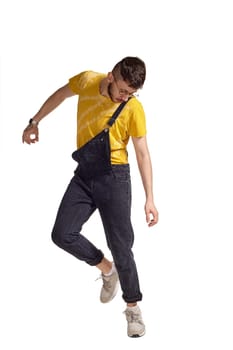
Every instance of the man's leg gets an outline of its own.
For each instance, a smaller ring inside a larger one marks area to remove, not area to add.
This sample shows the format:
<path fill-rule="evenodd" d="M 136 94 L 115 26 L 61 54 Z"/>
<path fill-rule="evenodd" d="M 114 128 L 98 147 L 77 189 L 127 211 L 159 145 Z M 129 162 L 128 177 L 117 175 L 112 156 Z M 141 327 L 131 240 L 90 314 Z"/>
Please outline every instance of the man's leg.
<path fill-rule="evenodd" d="M 80 260 L 82 260 L 92 266 L 98 265 L 103 260 L 103 253 L 99 250 L 87 239 L 80 233 L 83 225 L 89 218 L 95 210 L 96 208 L 91 195 L 90 187 L 90 183 L 84 182 L 76 175 L 72 179 L 64 195 L 59 208 L 52 233 L 52 240 L 61 248 L 73 255 Z"/>
<path fill-rule="evenodd" d="M 113 173 L 95 180 L 95 190 L 93 194 L 94 199 L 101 216 L 105 231 L 108 246 L 111 251 L 118 272 L 123 294 L 123 299 L 128 303 L 132 303 L 133 304 L 142 299 L 142 295 L 140 291 L 137 270 L 132 250 L 134 238 L 134 234 L 131 223 L 131 188 L 129 168 L 128 166 L 118 165 L 113 167 Z"/>
<path fill-rule="evenodd" d="M 127 323 L 127 332 L 129 337 L 139 337 L 145 334 L 145 326 L 143 322 L 141 312 L 137 302 L 142 299 L 138 278 L 137 270 L 132 250 L 134 239 L 134 234 L 131 222 L 131 189 L 129 169 L 127 166 L 113 166 L 113 174 L 106 177 L 97 183 L 95 187 L 96 189 L 95 193 L 97 206 L 101 216 L 105 230 L 107 242 L 112 254 L 118 272 L 124 299 L 127 305 L 125 312 Z"/>

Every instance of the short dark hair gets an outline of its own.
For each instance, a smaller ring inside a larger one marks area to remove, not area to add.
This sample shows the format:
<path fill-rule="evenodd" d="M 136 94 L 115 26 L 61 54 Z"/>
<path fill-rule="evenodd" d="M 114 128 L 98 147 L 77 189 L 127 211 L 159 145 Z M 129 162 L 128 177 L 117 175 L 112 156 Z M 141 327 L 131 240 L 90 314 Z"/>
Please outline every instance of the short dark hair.
<path fill-rule="evenodd" d="M 144 61 L 143 61 L 137 57 L 133 57 L 129 56 L 124 58 L 114 66 L 113 71 L 112 70 L 113 75 L 120 75 L 127 84 L 131 87 L 137 89 L 142 88 L 143 85 L 146 77 L 146 67 Z"/>

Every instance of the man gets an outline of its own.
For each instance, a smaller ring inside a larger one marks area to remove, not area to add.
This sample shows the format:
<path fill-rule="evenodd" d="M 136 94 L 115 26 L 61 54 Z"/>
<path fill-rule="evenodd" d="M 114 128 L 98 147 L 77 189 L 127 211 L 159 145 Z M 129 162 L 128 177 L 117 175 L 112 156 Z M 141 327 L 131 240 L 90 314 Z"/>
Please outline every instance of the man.
<path fill-rule="evenodd" d="M 131 207 L 131 193 L 130 172 L 127 155 L 127 144 L 131 136 L 146 196 L 145 209 L 146 220 L 149 227 L 154 226 L 158 220 L 158 213 L 153 201 L 152 176 L 152 167 L 146 139 L 146 124 L 144 111 L 141 104 L 134 95 L 138 89 L 142 88 L 146 77 L 146 68 L 144 62 L 136 57 L 126 57 L 114 66 L 113 70 L 106 75 L 90 71 L 83 72 L 71 78 L 67 84 L 59 89 L 47 99 L 40 109 L 30 121 L 23 133 L 23 142 L 30 144 L 37 142 L 39 135 L 38 125 L 40 121 L 63 102 L 68 97 L 78 95 L 77 120 L 77 149 L 72 156 L 79 163 L 61 202 L 57 215 L 52 234 L 52 239 L 58 246 L 91 266 L 95 266 L 100 270 L 103 283 L 100 295 L 101 302 L 106 303 L 112 300 L 116 293 L 120 282 L 123 298 L 126 303 L 127 334 L 131 337 L 139 337 L 145 334 L 145 326 L 141 315 L 141 311 L 137 303 L 142 300 L 137 270 L 132 250 L 134 235 L 130 217 Z M 101 217 L 106 237 L 107 244 L 113 257 L 113 262 L 109 261 L 102 252 L 81 234 L 83 224 L 87 221 L 97 208 Z"/>

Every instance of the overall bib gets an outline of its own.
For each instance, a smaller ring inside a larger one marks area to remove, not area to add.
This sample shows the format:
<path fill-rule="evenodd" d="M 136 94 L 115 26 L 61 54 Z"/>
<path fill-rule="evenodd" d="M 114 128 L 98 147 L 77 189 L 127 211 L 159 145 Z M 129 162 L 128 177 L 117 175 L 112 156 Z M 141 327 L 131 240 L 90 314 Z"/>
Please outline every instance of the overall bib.
<path fill-rule="evenodd" d="M 73 152 L 72 157 L 74 160 L 78 162 L 78 166 L 76 172 L 80 177 L 87 179 L 94 178 L 108 173 L 112 170 L 111 159 L 111 154 L 109 134 L 109 128 L 107 127 L 99 133 L 93 138 L 84 145 L 77 150 Z M 127 102 L 127 101 L 122 102 L 107 123 L 110 128 L 113 125 L 117 118 Z"/>

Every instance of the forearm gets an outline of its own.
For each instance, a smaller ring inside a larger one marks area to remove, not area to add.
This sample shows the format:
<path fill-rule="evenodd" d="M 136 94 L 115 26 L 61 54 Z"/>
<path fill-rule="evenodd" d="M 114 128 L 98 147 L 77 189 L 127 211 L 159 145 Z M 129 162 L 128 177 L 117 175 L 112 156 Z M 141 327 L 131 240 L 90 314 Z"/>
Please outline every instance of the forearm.
<path fill-rule="evenodd" d="M 143 185 L 146 197 L 146 200 L 150 200 L 153 201 L 153 174 L 151 161 L 149 153 L 145 155 L 138 155 L 137 158 L 138 167 L 139 169 Z"/>
<path fill-rule="evenodd" d="M 36 114 L 34 115 L 33 120 L 34 120 L 38 123 L 46 116 L 49 114 L 57 107 L 68 97 L 72 96 L 73 94 L 70 90 L 67 84 L 66 86 L 62 87 L 52 94 L 44 103 Z"/>
<path fill-rule="evenodd" d="M 147 145 L 146 137 L 141 137 L 135 138 L 134 136 L 133 141 L 136 153 L 137 162 L 145 192 L 146 198 L 145 208 L 146 220 L 149 227 L 154 226 L 158 221 L 158 212 L 154 204 L 153 191 L 153 180 L 152 165 L 149 151 Z"/>
<path fill-rule="evenodd" d="M 70 97 L 74 95 L 68 84 L 59 89 L 50 96 L 44 103 L 39 110 L 30 121 L 30 122 L 26 128 L 23 133 L 22 141 L 27 143 L 28 144 L 34 143 L 38 141 L 39 141 L 39 134 L 38 123 L 46 116 L 50 113 L 57 107 L 68 97 Z"/>

